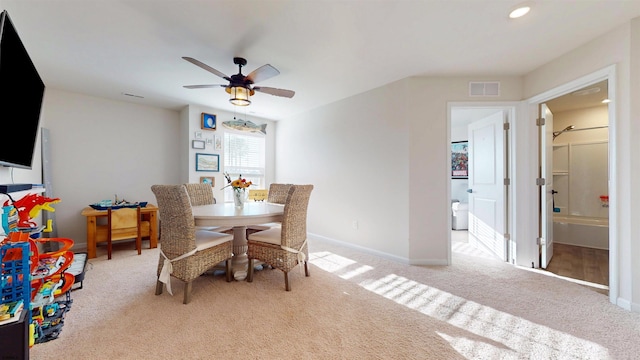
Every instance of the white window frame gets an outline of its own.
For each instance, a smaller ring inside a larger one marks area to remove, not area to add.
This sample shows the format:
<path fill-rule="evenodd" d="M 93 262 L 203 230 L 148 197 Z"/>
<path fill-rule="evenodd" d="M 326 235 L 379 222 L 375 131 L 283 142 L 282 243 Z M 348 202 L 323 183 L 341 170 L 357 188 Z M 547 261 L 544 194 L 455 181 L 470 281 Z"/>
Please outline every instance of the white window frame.
<path fill-rule="evenodd" d="M 260 189 L 264 189 L 266 185 L 266 139 L 263 135 L 228 132 L 224 132 L 224 172 L 228 173 L 232 180 L 241 177 L 252 182 L 251 188 Z M 224 188 L 224 202 L 233 202 L 233 196 L 231 187 Z M 249 153 L 238 153 L 244 149 L 236 149 L 240 145 L 244 145 L 248 147 Z"/>

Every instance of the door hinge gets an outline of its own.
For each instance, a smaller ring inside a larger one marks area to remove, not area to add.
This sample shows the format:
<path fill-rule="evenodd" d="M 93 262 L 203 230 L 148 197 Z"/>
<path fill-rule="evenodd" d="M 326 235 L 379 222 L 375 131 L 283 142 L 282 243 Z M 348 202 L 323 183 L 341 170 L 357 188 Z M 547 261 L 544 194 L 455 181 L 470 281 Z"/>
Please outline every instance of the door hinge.
<path fill-rule="evenodd" d="M 546 184 L 545 178 L 537 178 L 536 181 L 536 185 L 538 186 L 542 186 Z"/>
<path fill-rule="evenodd" d="M 506 122 L 507 123 L 503 123 L 503 130 L 509 130 L 510 128 L 510 123 Z"/>
<path fill-rule="evenodd" d="M 504 180 L 504 184 L 505 186 L 509 186 L 510 184 L 510 178 L 505 178 Z"/>
<path fill-rule="evenodd" d="M 547 243 L 546 242 L 544 238 L 537 237 L 539 238 L 536 238 L 536 244 L 539 245 L 543 246 Z"/>
<path fill-rule="evenodd" d="M 540 118 L 536 119 L 536 126 L 541 126 L 545 125 L 545 118 Z"/>
<path fill-rule="evenodd" d="M 510 234 L 509 233 L 505 233 L 504 235 L 504 239 L 508 241 L 511 240 Z"/>

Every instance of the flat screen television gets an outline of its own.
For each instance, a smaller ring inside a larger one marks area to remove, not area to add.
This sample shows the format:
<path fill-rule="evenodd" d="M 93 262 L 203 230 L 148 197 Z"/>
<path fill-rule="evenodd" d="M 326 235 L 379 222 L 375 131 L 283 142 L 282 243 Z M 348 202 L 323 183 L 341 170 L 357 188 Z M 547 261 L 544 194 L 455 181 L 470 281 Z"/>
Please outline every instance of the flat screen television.
<path fill-rule="evenodd" d="M 4 141 L 0 146 L 0 165 L 19 168 L 31 169 L 39 127 L 41 108 L 44 95 L 45 86 L 22 42 L 6 10 L 0 14 L 0 132 Z"/>

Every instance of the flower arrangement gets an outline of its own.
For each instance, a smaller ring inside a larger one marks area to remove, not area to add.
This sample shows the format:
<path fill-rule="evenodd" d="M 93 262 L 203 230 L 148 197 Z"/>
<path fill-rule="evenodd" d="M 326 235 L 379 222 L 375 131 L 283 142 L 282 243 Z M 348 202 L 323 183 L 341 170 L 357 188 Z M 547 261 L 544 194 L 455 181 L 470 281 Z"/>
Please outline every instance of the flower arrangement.
<path fill-rule="evenodd" d="M 230 186 L 236 191 L 243 191 L 247 188 L 252 185 L 252 181 L 247 181 L 240 175 L 238 179 L 232 180 L 231 179 L 229 174 L 225 172 L 224 175 L 227 181 L 227 185 L 223 187 L 223 189 Z"/>
<path fill-rule="evenodd" d="M 240 174 L 238 179 L 232 180 L 229 174 L 225 172 L 224 175 L 227 181 L 227 185 L 223 187 L 223 189 L 230 186 L 233 188 L 234 192 L 233 196 L 235 205 L 238 208 L 242 208 L 246 199 L 246 194 L 245 189 L 252 185 L 252 182 L 245 179 Z"/>

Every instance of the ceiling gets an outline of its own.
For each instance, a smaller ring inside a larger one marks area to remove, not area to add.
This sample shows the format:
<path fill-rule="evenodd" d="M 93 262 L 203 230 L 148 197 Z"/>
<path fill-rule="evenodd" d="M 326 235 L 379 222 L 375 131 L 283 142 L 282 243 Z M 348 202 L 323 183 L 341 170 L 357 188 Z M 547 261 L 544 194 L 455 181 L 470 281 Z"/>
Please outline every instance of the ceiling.
<path fill-rule="evenodd" d="M 551 111 L 556 113 L 564 111 L 573 110 L 598 106 L 603 106 L 602 100 L 608 99 L 608 82 L 605 80 L 600 82 L 587 86 L 562 96 L 553 99 L 546 102 L 545 103 Z"/>
<path fill-rule="evenodd" d="M 518 20 L 509 20 L 506 13 L 521 1 L 447 0 L 342 1 L 262 0 L 160 1 L 138 0 L 0 0 L 0 4 L 7 10 L 47 87 L 177 110 L 192 104 L 276 120 L 286 118 L 401 79 L 413 76 L 473 76 L 522 75 L 640 15 L 640 1 L 595 0 L 591 1 L 534 0 L 531 14 Z M 232 62 L 235 56 L 247 58 L 244 75 L 265 64 L 270 64 L 280 71 L 279 75 L 259 83 L 263 86 L 294 90 L 297 94 L 291 99 L 256 92 L 249 107 L 235 107 L 228 102 L 229 97 L 223 88 L 205 89 L 185 89 L 182 85 L 203 84 L 226 84 L 225 80 L 184 60 L 183 56 L 193 57 L 227 75 L 237 74 L 239 68 Z"/>

